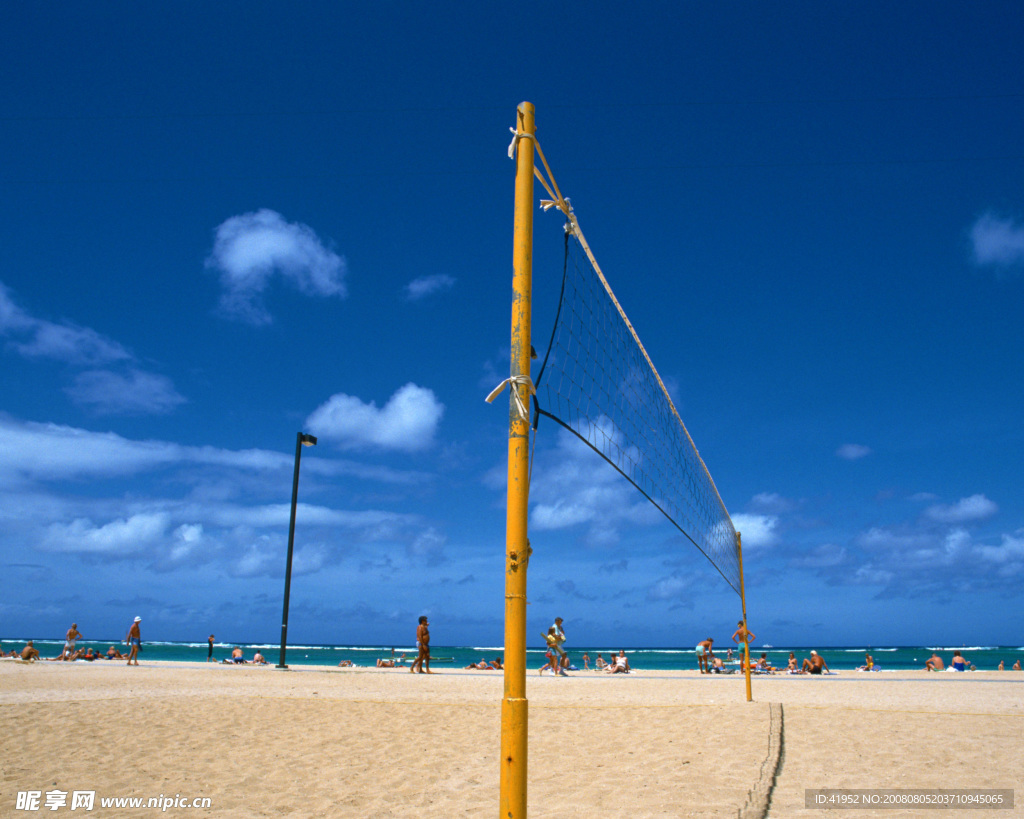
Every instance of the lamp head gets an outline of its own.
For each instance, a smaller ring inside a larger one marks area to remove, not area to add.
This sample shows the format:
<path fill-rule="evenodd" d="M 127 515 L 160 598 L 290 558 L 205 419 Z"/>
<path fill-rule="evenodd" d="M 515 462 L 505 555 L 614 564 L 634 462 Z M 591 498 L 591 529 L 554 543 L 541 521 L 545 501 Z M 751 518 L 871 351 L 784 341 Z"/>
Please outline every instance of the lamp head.
<path fill-rule="evenodd" d="M 300 441 L 303 446 L 313 446 L 317 445 L 317 439 L 315 436 L 307 434 L 300 434 Z"/>

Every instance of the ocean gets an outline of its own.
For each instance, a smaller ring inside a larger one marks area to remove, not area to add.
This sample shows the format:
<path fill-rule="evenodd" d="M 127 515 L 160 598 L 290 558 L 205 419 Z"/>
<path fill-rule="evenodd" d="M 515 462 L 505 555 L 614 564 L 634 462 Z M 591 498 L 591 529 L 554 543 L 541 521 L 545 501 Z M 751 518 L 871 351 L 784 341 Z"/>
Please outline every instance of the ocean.
<path fill-rule="evenodd" d="M 950 646 L 840 647 L 818 646 L 811 647 L 751 645 L 751 656 L 756 659 L 764 652 L 772 666 L 785 668 L 791 650 L 801 663 L 814 647 L 833 671 L 851 672 L 863 665 L 866 652 L 873 656 L 876 669 L 884 672 L 923 669 L 925 660 L 936 651 L 948 665 L 955 649 L 979 670 L 994 671 L 1002 659 L 1007 670 L 1019 659 L 1024 666 L 1024 647 L 990 646 Z M 316 665 L 335 666 L 348 659 L 358 666 L 375 666 L 377 659 L 405 655 L 407 664 L 416 654 L 412 646 L 300 645 L 287 646 L 286 664 L 299 666 Z M 625 649 L 632 668 L 642 671 L 677 670 L 696 670 L 697 664 L 693 648 L 577 647 L 566 645 L 572 663 L 583 668 L 582 655 L 588 652 L 592 668 L 599 652 L 606 660 L 611 652 Z M 140 661 L 206 662 L 208 647 L 206 642 L 144 641 Z M 490 660 L 503 655 L 503 648 L 494 646 L 432 646 L 433 663 L 439 668 L 461 668 L 480 659 Z M 235 645 L 242 649 L 247 660 L 258 650 L 275 666 L 280 659 L 280 645 L 263 643 L 215 643 L 214 658 L 219 660 L 229 657 Z M 36 639 L 34 643 L 44 658 L 58 656 L 63 646 L 63 639 Z M 76 646 L 104 653 L 111 644 L 124 653 L 126 646 L 117 640 L 86 640 L 78 642 Z M 545 662 L 543 647 L 537 646 L 527 650 L 527 668 L 540 668 Z M 2 638 L 0 643 L 6 651 L 24 646 L 24 640 Z M 716 646 L 716 654 L 725 660 L 725 648 Z"/>

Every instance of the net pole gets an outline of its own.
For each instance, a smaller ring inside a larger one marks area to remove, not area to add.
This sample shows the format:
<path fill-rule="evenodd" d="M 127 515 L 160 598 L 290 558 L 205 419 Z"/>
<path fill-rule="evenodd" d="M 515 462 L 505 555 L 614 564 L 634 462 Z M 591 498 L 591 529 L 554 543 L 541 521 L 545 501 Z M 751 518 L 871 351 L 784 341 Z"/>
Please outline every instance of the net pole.
<path fill-rule="evenodd" d="M 527 534 L 529 483 L 529 420 L 520 414 L 514 397 L 510 397 L 508 451 L 505 577 L 504 688 L 501 715 L 500 818 L 505 819 L 525 819 L 527 812 L 528 702 L 526 696 L 526 578 L 530 549 Z M 535 111 L 533 103 L 521 102 L 517 109 L 517 136 L 513 253 L 513 294 L 511 336 L 511 377 L 530 376 L 532 289 L 533 199 Z M 509 387 L 518 391 L 525 405 L 529 406 L 529 387 L 514 380 Z"/>
<path fill-rule="evenodd" d="M 736 532 L 736 541 L 739 572 L 740 591 L 743 623 L 743 640 L 745 659 L 746 701 L 752 703 L 751 674 L 749 644 L 749 632 L 747 626 L 747 620 L 742 553 L 741 532 Z"/>

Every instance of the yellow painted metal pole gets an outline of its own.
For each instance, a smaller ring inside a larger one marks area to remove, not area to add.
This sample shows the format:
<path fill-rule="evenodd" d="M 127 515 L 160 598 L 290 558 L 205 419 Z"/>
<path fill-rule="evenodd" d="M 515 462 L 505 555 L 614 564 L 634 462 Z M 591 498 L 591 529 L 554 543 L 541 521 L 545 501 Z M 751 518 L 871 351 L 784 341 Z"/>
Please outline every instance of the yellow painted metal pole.
<path fill-rule="evenodd" d="M 740 592 L 741 597 L 743 624 L 744 650 L 745 658 L 746 698 L 748 702 L 752 702 L 751 674 L 749 644 L 749 632 L 747 626 L 747 616 L 745 594 L 742 552 L 741 534 L 737 532 L 736 539 L 739 567 Z"/>
<path fill-rule="evenodd" d="M 527 568 L 530 552 L 527 530 L 529 486 L 529 420 L 520 417 L 514 400 L 510 400 L 509 419 L 505 581 L 504 692 L 501 721 L 500 819 L 525 819 L 527 810 L 528 702 L 526 696 L 526 608 Z M 511 373 L 513 377 L 530 375 L 532 279 L 534 146 L 532 137 L 535 132 L 534 105 L 524 101 L 517 108 L 517 132 L 528 136 L 517 140 L 514 221 L 514 270 L 511 338 Z M 518 390 L 525 406 L 531 406 L 528 387 L 512 382 L 511 389 Z"/>

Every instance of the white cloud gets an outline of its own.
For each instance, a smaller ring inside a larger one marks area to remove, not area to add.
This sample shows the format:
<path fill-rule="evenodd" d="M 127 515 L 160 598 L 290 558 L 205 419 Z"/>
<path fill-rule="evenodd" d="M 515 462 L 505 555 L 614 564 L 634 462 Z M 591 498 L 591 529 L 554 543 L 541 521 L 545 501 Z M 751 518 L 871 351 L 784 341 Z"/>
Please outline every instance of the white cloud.
<path fill-rule="evenodd" d="M 652 601 L 677 599 L 692 588 L 692 574 L 683 574 L 675 571 L 673 574 L 658 580 L 648 588 L 647 599 Z"/>
<path fill-rule="evenodd" d="M 1024 529 L 1019 529 L 1013 535 L 1003 534 L 1001 546 L 977 546 L 974 551 L 983 559 L 991 563 L 1000 564 L 1016 564 L 1018 572 L 1024 562 Z"/>
<path fill-rule="evenodd" d="M 31 358 L 48 358 L 68 363 L 92 365 L 131 360 L 133 356 L 123 346 L 91 329 L 82 327 L 69 322 L 56 323 L 34 317 L 15 304 L 8 289 L 0 282 L 0 335 L 14 337 L 10 346 L 22 355 Z"/>
<path fill-rule="evenodd" d="M 844 444 L 837 449 L 835 454 L 839 457 L 848 460 L 857 460 L 865 457 L 873 452 L 869 447 L 857 444 Z"/>
<path fill-rule="evenodd" d="M 430 446 L 445 409 L 431 390 L 409 383 L 397 390 L 384 407 L 378 408 L 374 402 L 364 403 L 359 398 L 340 393 L 333 396 L 310 415 L 305 426 L 314 434 L 345 448 L 364 448 L 371 447 L 409 452 L 422 450 Z"/>
<path fill-rule="evenodd" d="M 0 485 L 11 485 L 26 481 L 76 480 L 84 478 L 125 477 L 173 466 L 194 465 L 234 471 L 230 485 L 237 485 L 238 474 L 255 475 L 276 472 L 291 472 L 294 464 L 294 454 L 255 449 L 229 450 L 210 446 L 190 447 L 162 441 L 134 441 L 109 432 L 102 433 L 69 426 L 18 421 L 0 414 Z M 363 480 L 402 484 L 422 483 L 427 477 L 419 473 L 365 467 L 352 461 L 310 458 L 303 461 L 302 472 L 326 476 L 355 476 Z"/>
<path fill-rule="evenodd" d="M 848 561 L 848 553 L 845 548 L 832 543 L 826 543 L 814 548 L 804 556 L 791 559 L 790 564 L 795 567 L 812 568 L 828 568 L 843 565 Z"/>
<path fill-rule="evenodd" d="M 407 301 L 417 301 L 441 291 L 451 289 L 457 280 L 447 274 L 436 274 L 418 278 L 406 285 L 405 292 Z"/>
<path fill-rule="evenodd" d="M 992 517 L 998 510 L 998 506 L 982 494 L 976 494 L 949 505 L 935 505 L 925 510 L 924 514 L 927 518 L 942 523 L 960 523 L 983 520 Z"/>
<path fill-rule="evenodd" d="M 625 525 L 646 526 L 664 519 L 660 512 L 615 470 L 574 435 L 560 428 L 555 449 L 542 453 L 532 476 L 530 526 L 539 531 L 553 531 L 587 524 L 586 542 L 592 546 L 606 546 L 618 542 L 620 528 Z M 504 478 L 496 484 L 504 487 Z"/>
<path fill-rule="evenodd" d="M 769 514 L 777 514 L 791 511 L 795 508 L 796 504 L 792 501 L 776 493 L 771 493 L 763 492 L 755 495 L 751 500 L 750 507 L 759 512 Z"/>
<path fill-rule="evenodd" d="M 407 549 L 409 556 L 423 562 L 429 566 L 436 566 L 446 561 L 444 547 L 447 541 L 447 536 L 439 532 L 434 527 L 430 527 L 417 534 Z"/>
<path fill-rule="evenodd" d="M 979 265 L 993 265 L 1006 267 L 1024 263 L 1024 225 L 1016 224 L 1013 220 L 1000 218 L 991 213 L 986 213 L 977 220 L 971 230 L 974 262 Z"/>
<path fill-rule="evenodd" d="M 219 271 L 223 290 L 220 305 L 226 315 L 255 325 L 270 324 L 272 319 L 262 302 L 262 296 L 275 273 L 306 295 L 346 297 L 346 264 L 344 259 L 324 246 L 311 227 L 298 223 L 289 223 L 277 212 L 266 209 L 229 218 L 217 228 L 214 246 L 205 266 Z"/>
<path fill-rule="evenodd" d="M 49 526 L 41 545 L 45 551 L 88 553 L 121 556 L 145 553 L 152 545 L 163 537 L 171 518 L 165 512 L 136 514 L 126 519 L 116 520 L 98 527 L 89 519 L 77 519 L 69 524 L 55 523 Z"/>
<path fill-rule="evenodd" d="M 109 371 L 87 371 L 77 375 L 72 386 L 65 390 L 76 403 L 89 407 L 99 414 L 167 414 L 187 400 L 174 388 L 172 381 L 164 376 L 131 369 L 124 375 Z"/>
<path fill-rule="evenodd" d="M 775 530 L 778 524 L 778 517 L 773 515 L 765 515 L 745 514 L 741 513 L 732 516 L 733 523 L 736 530 L 741 533 L 743 546 L 752 548 L 769 546 L 777 542 L 778 536 Z"/>

